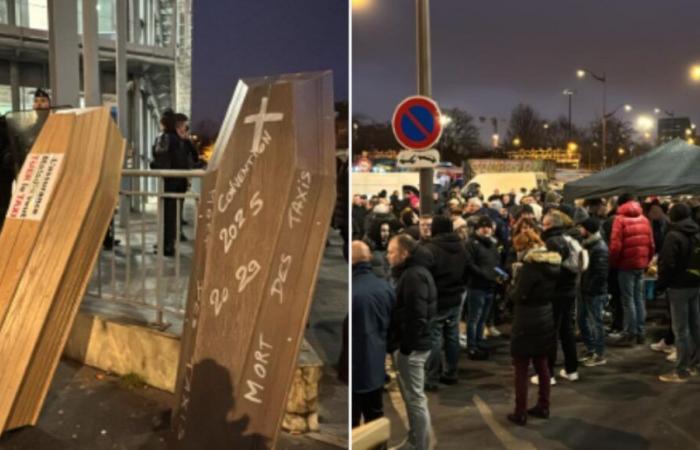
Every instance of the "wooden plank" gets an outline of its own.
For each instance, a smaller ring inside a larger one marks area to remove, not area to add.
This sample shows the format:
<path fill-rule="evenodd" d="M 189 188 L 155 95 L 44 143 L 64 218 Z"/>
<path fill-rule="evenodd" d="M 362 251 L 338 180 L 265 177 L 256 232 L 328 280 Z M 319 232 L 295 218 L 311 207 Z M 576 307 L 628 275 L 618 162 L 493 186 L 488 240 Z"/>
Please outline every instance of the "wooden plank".
<path fill-rule="evenodd" d="M 61 310 L 53 309 L 63 281 L 74 280 L 79 274 L 70 274 L 69 262 L 74 258 L 78 239 L 83 238 L 101 243 L 105 232 L 101 229 L 99 235 L 85 236 L 80 233 L 98 192 L 107 138 L 112 121 L 106 108 L 92 108 L 76 112 L 50 115 L 41 134 L 57 127 L 57 135 L 69 134 L 68 149 L 64 156 L 62 169 L 65 175 L 56 186 L 51 206 L 41 219 L 43 225 L 10 303 L 5 319 L 0 326 L 0 360 L 13 362 L 0 372 L 0 429 L 5 430 L 10 424 L 10 417 L 18 396 L 23 392 L 35 401 L 23 405 L 12 424 L 27 422 L 27 417 L 38 414 L 37 398 L 40 406 L 50 376 L 39 382 L 33 395 L 21 389 L 34 358 L 39 361 L 32 371 L 43 370 L 52 374 L 59 349 L 57 344 L 62 344 L 64 330 L 60 330 L 60 324 L 51 325 L 45 342 L 41 340 L 47 322 L 52 320 L 52 311 L 69 328 L 71 320 L 71 309 L 76 306 L 68 300 Z M 55 351 L 54 356 L 36 352 L 39 347 Z M 65 120 L 75 122 L 68 133 L 64 124 Z M 82 259 L 94 260 L 94 254 L 82 254 Z M 76 294 L 75 287 L 63 286 L 71 294 Z M 79 302 L 81 296 L 72 296 L 72 302 Z M 50 343 L 51 337 L 59 342 Z M 121 146 L 113 151 L 121 152 Z"/>
<path fill-rule="evenodd" d="M 7 216 L 0 234 L 0 283 L 0 325 L 4 320 L 13 295 L 36 241 L 37 236 L 43 225 L 42 221 L 22 220 Z M 73 124 L 69 117 L 61 117 L 53 120 L 61 124 L 57 126 L 48 128 L 38 136 L 32 149 L 32 155 L 40 155 L 49 153 L 64 154 L 67 150 Z M 59 184 L 63 174 L 63 170 L 59 170 L 58 178 Z M 53 200 L 53 195 L 47 200 L 49 209 Z M 20 176 L 24 176 L 27 172 L 23 170 Z"/>
<path fill-rule="evenodd" d="M 214 200 L 211 222 L 211 238 L 206 243 L 206 263 L 200 289 L 197 328 L 185 332 L 196 334 L 191 347 L 183 350 L 180 366 L 181 387 L 174 417 L 175 432 L 182 445 L 193 448 L 267 448 L 274 447 L 288 392 L 323 251 L 335 197 L 335 175 L 332 91 L 330 73 L 294 75 L 242 81 L 236 92 L 246 92 L 231 102 L 240 108 L 229 140 L 220 155 L 218 173 L 211 196 Z M 190 290 L 189 302 L 198 297 Z"/>
<path fill-rule="evenodd" d="M 114 122 L 107 120 L 108 134 L 106 141 L 89 142 L 81 151 L 92 151 L 97 148 L 104 148 L 101 174 L 95 197 L 88 209 L 89 213 L 85 218 L 65 272 L 38 343 L 13 408 L 7 428 L 11 429 L 29 425 L 35 425 L 75 317 L 77 313 L 95 263 L 102 247 L 102 238 L 108 230 L 118 198 L 120 174 L 126 143 Z"/>
<path fill-rule="evenodd" d="M 371 450 L 379 448 L 384 444 L 387 444 L 390 438 L 391 428 L 390 422 L 387 418 L 383 417 L 357 427 L 352 430 L 352 448 L 359 450 Z"/>

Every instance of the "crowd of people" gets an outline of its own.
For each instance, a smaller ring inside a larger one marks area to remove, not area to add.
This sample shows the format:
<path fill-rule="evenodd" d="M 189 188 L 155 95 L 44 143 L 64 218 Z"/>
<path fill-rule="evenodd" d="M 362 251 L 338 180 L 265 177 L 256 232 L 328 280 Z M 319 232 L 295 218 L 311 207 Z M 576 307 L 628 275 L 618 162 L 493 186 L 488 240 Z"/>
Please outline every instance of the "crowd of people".
<path fill-rule="evenodd" d="M 581 366 L 588 368 L 607 364 L 606 346 L 632 347 L 646 344 L 646 297 L 667 298 L 670 325 L 663 340 L 649 344 L 652 350 L 665 353 L 676 369 L 658 375 L 660 382 L 683 383 L 699 372 L 700 353 L 700 202 L 691 198 L 636 198 L 628 194 L 568 203 L 555 191 L 496 192 L 485 198 L 478 185 L 465 188 L 455 186 L 437 196 L 433 215 L 419 215 L 415 192 L 354 196 L 352 205 L 353 325 L 353 427 L 383 415 L 382 396 L 386 381 L 385 355 L 392 355 L 410 424 L 407 448 L 427 449 L 429 444 L 430 422 L 426 393 L 458 382 L 459 359 L 488 360 L 491 346 L 486 343 L 508 332 L 514 372 L 515 409 L 507 418 L 516 425 L 525 425 L 529 417 L 548 418 L 550 413 L 550 388 L 558 382 L 581 381 Z M 536 406 L 527 408 L 527 388 L 530 383 L 539 386 Z M 555 373 L 558 349 L 563 353 L 563 369 Z M 579 352 L 577 338 L 584 343 Z M 531 364 L 535 373 L 529 378 Z"/>

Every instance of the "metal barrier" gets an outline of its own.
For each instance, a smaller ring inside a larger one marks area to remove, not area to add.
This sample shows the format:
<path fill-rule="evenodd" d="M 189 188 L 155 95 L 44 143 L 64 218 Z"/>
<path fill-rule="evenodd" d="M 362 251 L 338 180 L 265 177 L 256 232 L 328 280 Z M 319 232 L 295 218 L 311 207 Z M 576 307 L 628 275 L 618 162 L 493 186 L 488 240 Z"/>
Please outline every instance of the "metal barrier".
<path fill-rule="evenodd" d="M 194 239 L 197 223 L 197 205 L 200 195 L 197 188 L 199 181 L 205 174 L 205 170 L 143 170 L 123 169 L 121 178 L 129 180 L 121 185 L 131 187 L 120 191 L 120 202 L 127 202 L 126 214 L 120 215 L 118 225 L 113 226 L 115 241 L 110 250 L 103 248 L 96 264 L 83 304 L 85 308 L 138 321 L 144 321 L 162 330 L 172 326 L 174 322 L 181 322 L 184 316 L 189 275 L 194 254 Z M 164 256 L 163 236 L 164 228 L 164 202 L 166 198 L 179 199 L 176 203 L 176 232 L 174 257 Z M 165 192 L 165 178 L 189 178 L 194 188 L 185 193 Z M 188 199 L 194 199 L 190 239 L 183 243 L 183 213 Z"/>

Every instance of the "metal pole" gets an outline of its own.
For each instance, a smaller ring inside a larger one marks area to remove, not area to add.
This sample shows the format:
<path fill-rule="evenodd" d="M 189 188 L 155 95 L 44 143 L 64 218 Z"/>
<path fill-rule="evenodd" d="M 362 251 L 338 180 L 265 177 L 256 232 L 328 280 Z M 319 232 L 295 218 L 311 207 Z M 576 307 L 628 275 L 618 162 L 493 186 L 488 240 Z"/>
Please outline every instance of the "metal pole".
<path fill-rule="evenodd" d="M 117 1 L 115 10 L 116 18 L 116 84 L 117 106 L 117 120 L 119 128 L 127 142 L 127 147 L 131 148 L 131 140 L 129 126 L 129 110 L 127 93 L 128 89 L 127 60 L 127 1 Z M 119 204 L 119 222 L 120 226 L 124 227 L 128 218 L 128 209 L 132 206 L 126 202 Z M 123 177 L 121 181 L 121 186 L 122 190 L 132 190 L 131 178 Z M 125 155 L 123 167 L 128 169 L 128 161 L 129 157 Z"/>
<path fill-rule="evenodd" d="M 570 93 L 568 96 L 568 140 L 571 141 L 572 139 L 572 98 L 573 94 Z"/>
<path fill-rule="evenodd" d="M 97 4 L 97 0 L 82 0 L 82 15 L 83 33 L 82 37 L 83 49 L 83 70 L 84 88 L 85 104 L 87 107 L 100 106 L 102 102 L 101 98 L 99 78 L 99 56 L 98 35 Z"/>
<path fill-rule="evenodd" d="M 430 97 L 432 96 L 431 77 L 430 25 L 429 12 L 430 0 L 416 0 L 416 26 L 417 48 L 417 74 L 418 94 Z M 420 210 L 421 214 L 432 214 L 433 210 L 433 168 L 424 168 L 420 170 Z"/>
<path fill-rule="evenodd" d="M 74 107 L 79 107 L 79 57 L 77 25 L 77 2 L 73 1 L 63 2 L 56 0 L 48 0 L 49 36 L 49 58 L 50 80 L 52 92 L 52 103 L 58 105 L 70 105 Z"/>
<path fill-rule="evenodd" d="M 603 73 L 602 81 L 603 85 L 603 96 L 602 135 L 602 169 L 606 168 L 607 154 L 606 148 L 607 140 L 607 125 L 606 108 L 607 86 L 607 81 L 605 73 Z"/>

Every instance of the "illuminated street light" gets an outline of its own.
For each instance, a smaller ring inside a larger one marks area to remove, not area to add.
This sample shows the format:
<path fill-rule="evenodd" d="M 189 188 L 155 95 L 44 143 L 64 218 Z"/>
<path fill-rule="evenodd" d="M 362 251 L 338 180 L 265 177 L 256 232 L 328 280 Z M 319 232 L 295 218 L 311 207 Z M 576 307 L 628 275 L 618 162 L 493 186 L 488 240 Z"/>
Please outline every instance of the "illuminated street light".
<path fill-rule="evenodd" d="M 684 130 L 686 131 L 685 132 L 686 136 L 690 136 L 692 134 L 692 130 L 689 128 Z"/>
<path fill-rule="evenodd" d="M 498 147 L 499 145 L 500 138 L 499 134 L 496 133 L 492 135 L 492 141 L 493 147 Z"/>
<path fill-rule="evenodd" d="M 352 10 L 355 11 L 363 11 L 368 9 L 371 5 L 371 0 L 352 0 Z"/>
<path fill-rule="evenodd" d="M 578 150 L 578 145 L 574 142 L 569 142 L 567 146 L 567 150 L 570 152 L 574 152 Z"/>
<path fill-rule="evenodd" d="M 516 137 L 513 141 L 513 145 L 516 146 L 516 147 L 521 145 L 521 142 L 520 138 Z"/>
<path fill-rule="evenodd" d="M 650 140 L 651 138 L 651 134 L 648 132 L 644 132 L 643 136 L 645 140 Z"/>
<path fill-rule="evenodd" d="M 689 76 L 692 81 L 696 82 L 700 81 L 700 64 L 694 64 L 690 67 L 689 72 Z"/>
<path fill-rule="evenodd" d="M 695 140 L 692 138 L 688 138 L 687 140 L 688 144 L 693 145 L 695 144 Z"/>
<path fill-rule="evenodd" d="M 618 154 L 622 156 L 623 155 L 625 154 L 625 149 L 623 148 L 618 148 Z"/>
<path fill-rule="evenodd" d="M 642 115 L 637 118 L 637 128 L 641 131 L 647 131 L 651 130 L 654 126 L 654 121 L 652 117 Z"/>
<path fill-rule="evenodd" d="M 445 127 L 451 123 L 452 122 L 452 118 L 450 116 L 443 114 L 440 117 L 440 122 L 443 127 Z"/>
<path fill-rule="evenodd" d="M 584 78 L 586 74 L 586 71 L 582 69 L 578 69 L 576 72 L 577 77 L 580 78 Z"/>
<path fill-rule="evenodd" d="M 630 112 L 634 109 L 633 108 L 631 105 L 627 104 L 625 104 L 624 107 L 625 112 Z"/>
<path fill-rule="evenodd" d="M 695 130 L 696 128 L 696 124 L 692 123 L 694 124 L 691 124 L 691 129 Z"/>
<path fill-rule="evenodd" d="M 549 124 L 548 123 L 544 123 L 543 126 L 543 127 L 545 130 L 549 128 Z"/>

